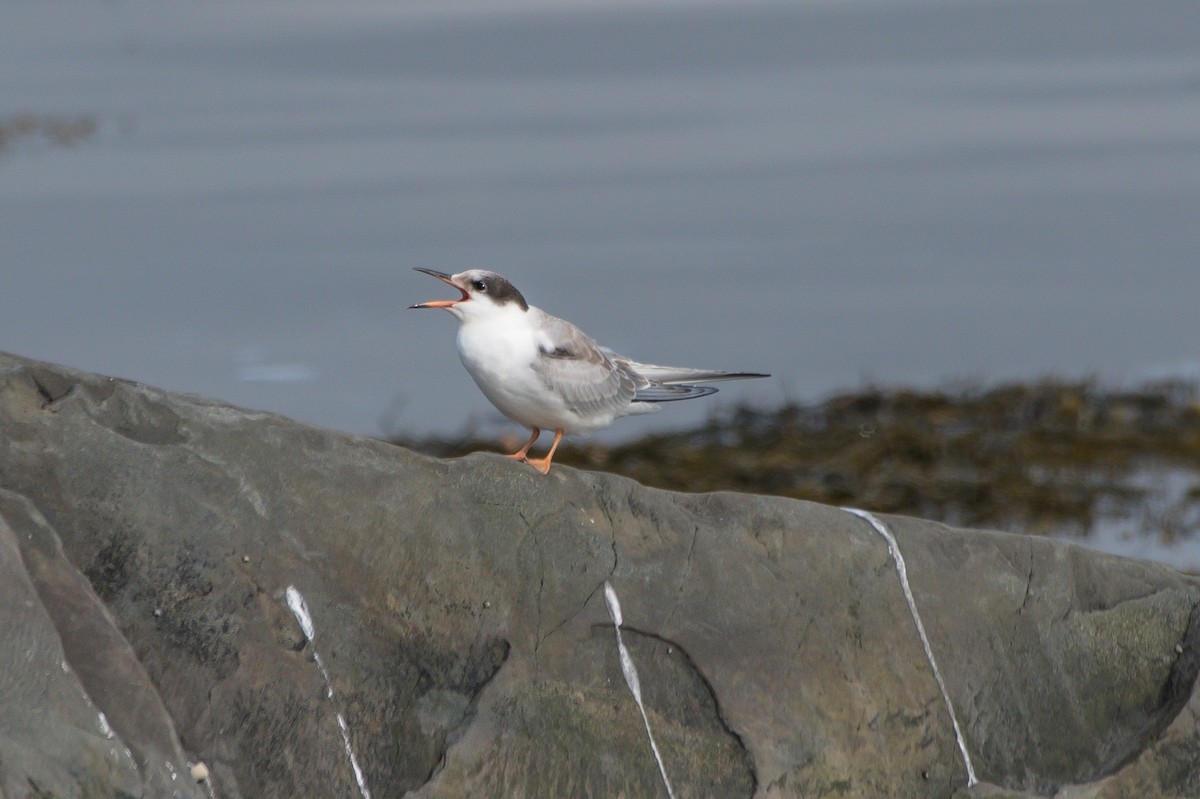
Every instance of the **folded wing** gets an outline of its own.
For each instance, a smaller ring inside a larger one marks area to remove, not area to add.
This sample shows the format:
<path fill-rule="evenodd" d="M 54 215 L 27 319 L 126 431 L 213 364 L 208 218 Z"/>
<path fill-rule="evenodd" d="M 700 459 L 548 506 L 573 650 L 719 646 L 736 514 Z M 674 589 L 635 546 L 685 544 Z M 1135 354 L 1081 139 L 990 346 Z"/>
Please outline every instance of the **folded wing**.
<path fill-rule="evenodd" d="M 549 389 L 563 399 L 568 408 L 581 415 L 605 414 L 624 415 L 633 400 L 637 389 L 637 377 L 626 364 L 617 363 L 589 337 L 570 323 L 544 313 L 540 327 L 543 333 L 543 340 L 539 342 L 539 356 L 533 367 Z"/>
<path fill-rule="evenodd" d="M 673 367 L 640 363 L 616 354 L 607 349 L 603 351 L 616 363 L 625 365 L 640 378 L 634 397 L 634 401 L 663 402 L 703 397 L 717 392 L 718 388 L 694 384 L 744 379 L 763 378 L 771 375 L 760 373 L 720 371 L 678 367 Z"/>
<path fill-rule="evenodd" d="M 568 407 L 577 413 L 585 415 L 613 413 L 616 417 L 629 412 L 631 403 L 657 403 L 697 398 L 716 393 L 716 387 L 696 384 L 770 376 L 762 373 L 718 371 L 638 363 L 601 346 L 572 324 L 542 312 L 540 327 L 543 336 L 539 344 L 539 356 L 534 367 L 548 387 L 564 400 Z"/>

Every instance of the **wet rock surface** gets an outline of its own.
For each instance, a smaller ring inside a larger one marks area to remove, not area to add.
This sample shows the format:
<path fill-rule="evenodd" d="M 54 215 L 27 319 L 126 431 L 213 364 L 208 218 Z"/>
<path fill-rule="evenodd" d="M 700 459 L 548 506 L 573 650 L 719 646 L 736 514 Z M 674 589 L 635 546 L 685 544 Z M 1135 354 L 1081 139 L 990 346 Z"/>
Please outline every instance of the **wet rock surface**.
<path fill-rule="evenodd" d="M 1200 794 L 1200 702 L 1193 691 L 1200 664 L 1200 581 L 1161 566 L 1101 555 L 1048 539 L 960 529 L 904 517 L 881 517 L 897 537 L 915 598 L 980 784 L 970 787 L 958 742 L 884 540 L 862 519 L 834 507 L 742 493 L 680 494 L 646 488 L 623 478 L 556 467 L 548 477 L 491 454 L 444 462 L 370 439 L 310 428 L 282 418 L 8 356 L 0 358 L 0 782 L 5 796 L 375 796 L 663 796 L 663 781 L 623 674 L 602 589 L 607 580 L 621 600 L 624 639 L 638 671 L 646 712 L 676 796 L 1192 796 Z M 305 601 L 312 639 L 287 599 L 289 586 Z M 188 766 L 206 763 L 209 785 L 193 784 Z"/>

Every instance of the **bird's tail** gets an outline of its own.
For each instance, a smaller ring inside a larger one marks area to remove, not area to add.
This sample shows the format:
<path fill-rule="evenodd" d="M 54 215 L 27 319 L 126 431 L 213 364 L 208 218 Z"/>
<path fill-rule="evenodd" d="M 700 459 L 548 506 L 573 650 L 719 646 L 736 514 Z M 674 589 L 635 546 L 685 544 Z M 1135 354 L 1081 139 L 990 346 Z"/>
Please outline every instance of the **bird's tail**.
<path fill-rule="evenodd" d="M 683 384 L 653 384 L 636 389 L 633 399 L 634 402 L 651 402 L 655 403 L 682 400 L 706 396 L 718 392 L 717 388 L 710 386 Z"/>

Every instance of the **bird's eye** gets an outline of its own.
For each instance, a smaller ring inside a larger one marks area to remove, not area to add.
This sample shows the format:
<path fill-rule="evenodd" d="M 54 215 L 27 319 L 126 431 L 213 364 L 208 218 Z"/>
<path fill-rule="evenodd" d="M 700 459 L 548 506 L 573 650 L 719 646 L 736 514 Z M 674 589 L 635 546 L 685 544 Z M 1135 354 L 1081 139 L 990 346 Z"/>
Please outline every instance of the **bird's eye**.
<path fill-rule="evenodd" d="M 482 280 L 474 280 L 471 284 L 472 288 L 477 291 L 485 292 L 487 288 L 486 283 Z"/>

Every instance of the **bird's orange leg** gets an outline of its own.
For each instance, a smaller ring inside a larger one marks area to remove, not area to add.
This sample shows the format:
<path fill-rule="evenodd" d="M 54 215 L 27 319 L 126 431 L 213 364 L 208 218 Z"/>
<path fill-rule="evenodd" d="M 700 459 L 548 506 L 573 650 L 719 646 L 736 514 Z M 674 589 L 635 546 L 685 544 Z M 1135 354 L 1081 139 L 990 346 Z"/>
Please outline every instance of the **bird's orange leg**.
<path fill-rule="evenodd" d="M 564 433 L 562 429 L 556 429 L 554 439 L 551 447 L 545 458 L 541 459 L 527 459 L 527 463 L 537 469 L 541 474 L 546 475 L 550 471 L 551 462 L 556 450 L 562 439 Z"/>
<path fill-rule="evenodd" d="M 530 438 L 521 449 L 511 454 L 506 454 L 505 457 L 511 458 L 520 461 L 525 461 L 528 451 L 536 441 L 540 435 L 541 429 L 534 427 Z"/>

